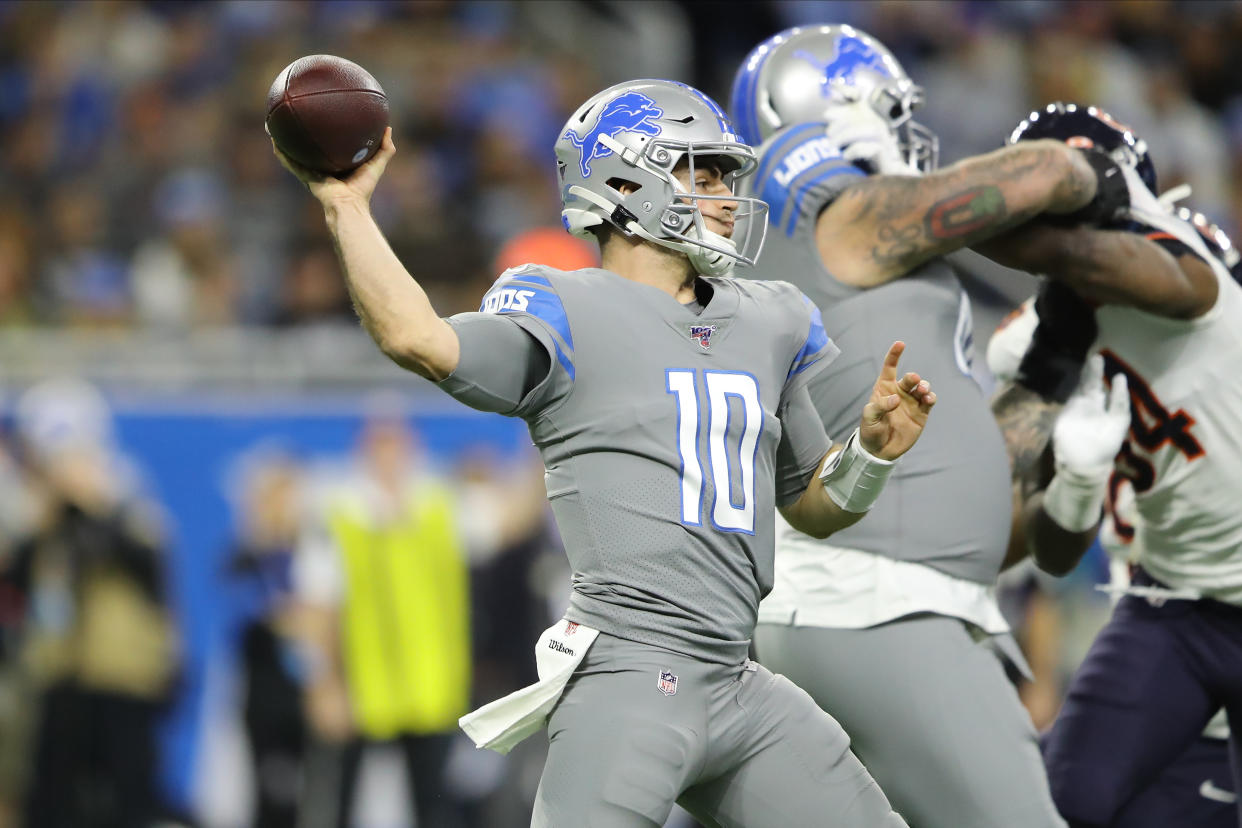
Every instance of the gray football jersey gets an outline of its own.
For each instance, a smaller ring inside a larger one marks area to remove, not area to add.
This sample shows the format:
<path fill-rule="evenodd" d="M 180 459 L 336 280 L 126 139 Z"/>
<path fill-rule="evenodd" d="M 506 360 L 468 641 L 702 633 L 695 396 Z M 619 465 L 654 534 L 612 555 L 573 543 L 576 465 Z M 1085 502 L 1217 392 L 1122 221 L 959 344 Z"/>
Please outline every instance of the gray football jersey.
<path fill-rule="evenodd" d="M 773 586 L 774 509 L 799 497 L 830 444 L 804 389 L 838 355 L 815 307 L 789 283 L 706 279 L 712 290 L 706 306 L 685 306 L 663 291 L 599 269 L 566 272 L 531 264 L 505 274 L 485 297 L 481 311 L 508 317 L 548 350 L 549 371 L 507 413 L 525 418 L 545 464 L 547 492 L 574 575 L 568 619 L 617 635 L 713 661 L 737 663 L 745 659 L 760 600 Z M 463 351 L 463 366 L 443 387 L 470 402 L 469 375 L 487 373 L 476 366 L 485 358 L 508 364 L 514 353 L 474 354 Z M 450 319 L 461 330 L 475 313 Z"/>
<path fill-rule="evenodd" d="M 759 150 L 759 166 L 750 186 L 770 204 L 770 225 L 759 263 L 738 276 L 788 280 L 805 292 L 823 311 L 823 319 L 843 353 L 831 372 L 817 376 L 809 388 L 829 435 L 840 442 L 856 425 L 858 411 L 868 398 L 883 357 L 892 342 L 899 339 L 907 344 L 900 369 L 917 371 L 931 382 L 939 400 L 918 443 L 902 458 L 867 519 L 833 535 L 825 543 L 922 563 L 954 576 L 986 584 L 994 582 L 1006 549 L 1010 532 L 1011 504 L 1008 458 L 1002 438 L 987 401 L 971 374 L 972 332 L 970 304 L 951 267 L 941 258 L 929 262 L 905 276 L 874 289 L 859 289 L 839 282 L 824 266 L 813 237 L 820 212 L 844 190 L 866 174 L 844 159 L 823 134 L 823 125 L 803 123 L 774 134 Z"/>

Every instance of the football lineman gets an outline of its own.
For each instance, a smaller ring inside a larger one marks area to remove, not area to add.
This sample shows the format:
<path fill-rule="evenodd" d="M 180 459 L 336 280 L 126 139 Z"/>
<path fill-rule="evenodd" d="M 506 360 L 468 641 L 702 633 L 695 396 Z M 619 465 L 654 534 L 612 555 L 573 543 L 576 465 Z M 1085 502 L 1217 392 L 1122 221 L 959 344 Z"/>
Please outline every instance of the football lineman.
<path fill-rule="evenodd" d="M 771 205 L 765 254 L 746 276 L 792 280 L 818 304 L 842 349 L 845 366 L 810 383 L 811 395 L 830 435 L 849 431 L 850 408 L 869 393 L 874 347 L 897 330 L 932 369 L 944 412 L 928 424 L 928 437 L 904 458 L 871 518 L 822 542 L 783 524 L 778 532 L 775 587 L 761 607 L 755 648 L 762 663 L 789 676 L 845 727 L 859 756 L 910 823 L 931 828 L 1060 826 L 1047 783 L 1033 726 L 1005 672 L 1002 658 L 1025 667 L 994 598 L 994 584 L 1006 553 L 1011 511 L 1008 462 L 1001 435 L 971 371 L 972 324 L 968 298 L 944 255 L 1046 214 L 1088 218 L 1111 215 L 1125 200 L 1124 188 L 1110 159 L 1051 141 L 1013 146 L 936 171 L 934 137 L 911 118 L 923 94 L 883 44 L 849 25 L 792 28 L 759 44 L 742 64 L 733 84 L 732 111 L 744 139 L 760 145 L 758 172 L 744 185 Z"/>

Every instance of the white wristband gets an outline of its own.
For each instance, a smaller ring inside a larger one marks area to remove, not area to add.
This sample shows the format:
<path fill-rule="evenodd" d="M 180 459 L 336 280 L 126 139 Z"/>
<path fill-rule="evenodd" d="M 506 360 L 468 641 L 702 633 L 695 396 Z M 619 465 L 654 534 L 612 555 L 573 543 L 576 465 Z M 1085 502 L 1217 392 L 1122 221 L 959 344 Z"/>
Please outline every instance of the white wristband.
<path fill-rule="evenodd" d="M 1099 522 L 1107 488 L 1108 476 L 1082 474 L 1061 466 L 1044 492 L 1043 507 L 1045 513 L 1058 525 L 1069 532 L 1082 532 L 1092 529 Z"/>
<path fill-rule="evenodd" d="M 843 448 L 827 457 L 819 478 L 829 496 L 836 505 L 845 511 L 853 513 L 863 513 L 870 509 L 880 494 L 896 462 L 880 459 L 870 454 L 860 445 L 859 432 L 857 427 L 847 440 Z"/>

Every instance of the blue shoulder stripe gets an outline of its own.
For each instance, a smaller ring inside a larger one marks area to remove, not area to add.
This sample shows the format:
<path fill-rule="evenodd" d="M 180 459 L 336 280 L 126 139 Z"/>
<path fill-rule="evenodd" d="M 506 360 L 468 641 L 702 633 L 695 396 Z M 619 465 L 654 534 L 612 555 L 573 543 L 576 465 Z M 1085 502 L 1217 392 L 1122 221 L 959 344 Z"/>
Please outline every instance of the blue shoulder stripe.
<path fill-rule="evenodd" d="M 558 360 L 573 380 L 576 374 L 572 357 L 573 349 L 572 335 L 562 300 L 546 277 L 523 274 L 519 272 L 498 283 L 485 295 L 479 312 L 505 314 L 526 314 L 539 319 L 553 331 Z"/>
<path fill-rule="evenodd" d="M 807 123 L 790 128 L 783 134 L 779 135 L 775 140 L 764 152 L 754 178 L 756 182 L 764 180 L 771 171 L 774 165 L 783 160 L 787 150 L 792 144 L 812 135 L 823 133 L 824 125 L 816 123 Z"/>
<path fill-rule="evenodd" d="M 823 125 L 818 123 L 806 123 L 793 128 L 778 137 L 769 149 L 765 150 L 760 173 L 754 186 L 763 200 L 769 204 L 769 222 L 775 227 L 781 227 L 787 236 L 792 236 L 803 207 L 803 200 L 812 188 L 837 175 L 865 176 L 861 170 L 842 156 L 839 148 L 823 134 Z"/>
<path fill-rule="evenodd" d="M 802 211 L 802 200 L 808 191 L 827 180 L 840 175 L 845 175 L 859 177 L 866 177 L 865 173 L 850 163 L 842 161 L 828 166 L 809 178 L 797 188 L 790 202 L 789 216 L 784 228 L 786 236 L 792 237 L 797 225 L 797 219 Z"/>
<path fill-rule="evenodd" d="M 807 304 L 810 311 L 810 319 L 807 336 L 802 347 L 792 360 L 791 367 L 787 376 L 787 381 L 816 363 L 823 356 L 822 352 L 829 345 L 830 340 L 823 325 L 821 312 L 808 297 L 802 295 L 803 301 Z"/>

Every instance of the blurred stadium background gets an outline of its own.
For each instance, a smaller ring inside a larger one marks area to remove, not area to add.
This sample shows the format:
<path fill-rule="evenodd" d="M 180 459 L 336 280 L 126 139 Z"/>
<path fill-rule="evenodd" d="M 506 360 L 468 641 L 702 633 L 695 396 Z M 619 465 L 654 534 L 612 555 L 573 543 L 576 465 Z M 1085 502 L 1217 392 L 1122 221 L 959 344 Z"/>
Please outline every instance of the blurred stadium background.
<path fill-rule="evenodd" d="M 526 260 L 589 262 L 593 254 L 560 232 L 551 145 L 569 110 L 605 85 L 638 76 L 683 79 L 725 102 L 736 63 L 762 38 L 790 24 L 849 21 L 882 39 L 928 93 L 919 118 L 940 135 L 942 164 L 996 147 L 1028 110 L 1054 99 L 1098 104 L 1148 140 L 1163 188 L 1189 182 L 1192 204 L 1237 238 L 1242 207 L 1242 3 L 1016 0 L 1009 2 L 622 2 L 485 2 L 329 0 L 322 2 L 0 2 L 0 628 L 0 825 L 16 825 L 42 774 L 73 773 L 74 761 L 47 753 L 57 740 L 86 752 L 116 736 L 96 733 L 101 716 L 116 730 L 155 728 L 156 820 L 225 828 L 252 824 L 259 776 L 305 805 L 298 826 L 328 825 L 340 762 L 333 748 L 351 729 L 322 710 L 304 713 L 297 683 L 315 670 L 276 662 L 306 650 L 293 553 L 320 518 L 321 493 L 360 470 L 360 438 L 378 418 L 408 428 L 409 474 L 449 481 L 465 530 L 461 562 L 471 575 L 469 622 L 473 701 L 489 700 L 528 681 L 534 636 L 562 609 L 568 577 L 542 508 L 512 495 L 537 485 L 537 462 L 521 424 L 468 411 L 385 362 L 356 324 L 316 205 L 274 161 L 262 128 L 266 89 L 280 68 L 304 53 L 335 53 L 365 65 L 389 93 L 398 152 L 373 207 L 393 246 L 444 315 L 472 309 L 502 267 Z M 1023 690 L 1040 725 L 1055 713 L 1059 690 L 1108 607 L 1093 589 L 1107 564 L 1097 554 L 1063 582 L 1009 575 L 1008 606 L 1043 682 Z M 84 562 L 37 545 L 67 521 L 65 505 L 125 513 L 124 535 L 152 553 L 137 564 L 120 554 L 127 577 L 145 584 L 145 623 L 127 627 L 82 598 Z M 506 760 L 472 749 L 460 736 L 447 754 L 447 789 L 457 804 L 445 825 L 525 826 L 541 761 L 537 738 Z M 293 676 L 291 718 L 305 726 L 294 767 L 264 767 L 246 734 L 256 668 Z M 366 760 L 355 815 L 362 826 L 408 826 L 396 753 L 380 751 Z M 148 718 L 63 703 L 55 688 L 93 681 L 114 696 L 140 699 Z M 977 342 L 1030 284 L 1011 279 L 976 294 Z M 147 652 L 127 681 L 91 673 L 89 650 Z M 107 789 L 64 791 L 110 814 Z M 249 646 L 264 623 L 279 645 L 269 652 Z M 137 644 L 132 630 L 159 627 L 167 617 L 167 633 Z"/>

